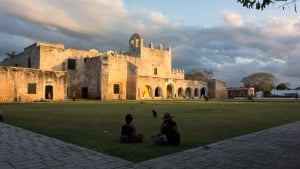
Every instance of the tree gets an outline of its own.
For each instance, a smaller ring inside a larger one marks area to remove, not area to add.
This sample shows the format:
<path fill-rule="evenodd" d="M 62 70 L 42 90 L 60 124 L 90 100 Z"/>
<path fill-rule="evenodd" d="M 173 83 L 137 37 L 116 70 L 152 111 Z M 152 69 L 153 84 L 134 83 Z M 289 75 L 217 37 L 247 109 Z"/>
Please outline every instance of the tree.
<path fill-rule="evenodd" d="M 296 13 L 297 11 L 297 5 L 296 7 L 297 0 L 237 0 L 237 2 L 241 3 L 243 6 L 244 7 L 251 9 L 253 9 L 253 7 L 258 10 L 262 10 L 266 8 L 268 6 L 273 3 L 283 2 L 283 4 L 278 7 L 281 8 L 284 10 L 287 5 L 294 4 L 294 9 Z"/>
<path fill-rule="evenodd" d="M 213 77 L 213 73 L 212 70 L 208 70 L 204 69 L 206 70 L 196 69 L 192 69 L 186 73 L 185 74 L 185 79 L 188 80 L 200 80 L 205 81 Z"/>
<path fill-rule="evenodd" d="M 266 96 L 270 95 L 272 89 L 274 88 L 275 78 L 273 75 L 265 72 L 257 72 L 259 73 L 255 73 L 243 78 L 241 82 L 243 83 L 245 87 L 249 88 L 250 87 L 254 87 L 255 89 L 255 91 L 263 91 L 265 97 Z"/>
<path fill-rule="evenodd" d="M 10 58 L 12 58 L 18 55 L 16 53 L 15 51 L 10 52 L 12 53 L 6 53 L 6 55 Z"/>
<path fill-rule="evenodd" d="M 276 88 L 278 90 L 284 90 L 289 89 L 287 84 L 285 83 L 281 83 L 277 85 Z"/>

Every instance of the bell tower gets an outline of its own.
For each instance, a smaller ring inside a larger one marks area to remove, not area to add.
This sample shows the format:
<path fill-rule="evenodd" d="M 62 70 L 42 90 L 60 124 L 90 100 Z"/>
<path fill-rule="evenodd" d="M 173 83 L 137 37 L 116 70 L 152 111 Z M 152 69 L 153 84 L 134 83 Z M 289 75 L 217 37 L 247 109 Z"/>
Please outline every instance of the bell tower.
<path fill-rule="evenodd" d="M 129 41 L 129 48 L 130 54 L 134 56 L 139 56 L 140 58 L 141 54 L 141 53 L 143 45 L 143 38 L 137 33 L 136 33 L 132 35 Z"/>

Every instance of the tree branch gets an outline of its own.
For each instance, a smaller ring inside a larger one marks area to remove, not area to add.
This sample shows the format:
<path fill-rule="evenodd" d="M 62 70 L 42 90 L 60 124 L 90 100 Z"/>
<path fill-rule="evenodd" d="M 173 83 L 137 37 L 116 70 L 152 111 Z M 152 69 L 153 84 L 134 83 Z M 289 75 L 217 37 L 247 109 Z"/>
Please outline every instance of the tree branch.
<path fill-rule="evenodd" d="M 278 7 L 281 8 L 284 10 L 286 6 L 291 5 L 289 4 L 294 4 L 294 8 L 295 12 L 297 12 L 297 8 L 296 4 L 298 0 L 237 0 L 237 2 L 242 4 L 244 8 L 245 7 L 249 9 L 253 9 L 254 6 L 256 10 L 262 10 L 268 6 L 272 3 L 283 2 L 287 2 L 283 4 Z"/>

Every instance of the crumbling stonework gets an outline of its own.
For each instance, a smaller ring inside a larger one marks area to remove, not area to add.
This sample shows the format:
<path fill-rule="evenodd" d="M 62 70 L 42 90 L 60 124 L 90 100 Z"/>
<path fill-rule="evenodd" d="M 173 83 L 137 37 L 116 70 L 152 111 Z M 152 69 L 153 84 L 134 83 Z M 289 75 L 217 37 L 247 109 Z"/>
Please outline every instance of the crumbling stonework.
<path fill-rule="evenodd" d="M 209 83 L 204 81 L 188 80 L 184 80 L 184 70 L 178 69 L 172 69 L 171 61 L 172 57 L 172 51 L 170 46 L 165 49 L 161 44 L 155 47 L 151 41 L 148 47 L 144 47 L 144 39 L 137 33 L 132 35 L 129 41 L 129 51 L 120 53 L 115 51 L 99 52 L 96 50 L 82 50 L 65 48 L 63 44 L 59 44 L 43 43 L 39 42 L 25 48 L 23 52 L 12 58 L 5 59 L 0 65 L 5 66 L 23 67 L 24 71 L 29 72 L 43 71 L 42 75 L 35 76 L 36 84 L 40 87 L 41 93 L 34 95 L 26 94 L 26 91 L 18 92 L 26 100 L 48 99 L 43 90 L 45 86 L 44 80 L 51 74 L 58 74 L 54 71 L 61 71 L 65 72 L 64 78 L 66 83 L 62 85 L 60 80 L 58 87 L 55 80 L 55 92 L 61 93 L 59 95 L 55 94 L 53 100 L 61 99 L 63 96 L 79 98 L 88 98 L 104 100 L 125 99 L 139 100 L 144 99 L 198 99 L 205 95 L 210 91 L 210 97 L 223 97 L 223 89 L 226 94 L 225 83 Z M 22 86 L 25 89 L 28 82 L 16 81 L 16 77 L 12 76 L 7 80 L 7 84 Z M 1 93 L 6 98 L 15 97 L 16 93 L 13 86 L 7 93 Z M 29 74 L 24 75 L 24 77 L 33 77 Z M 22 68 L 10 68 L 17 70 L 22 70 Z M 210 84 L 212 84 L 212 88 L 210 90 Z M 49 78 L 54 80 L 54 77 Z"/>

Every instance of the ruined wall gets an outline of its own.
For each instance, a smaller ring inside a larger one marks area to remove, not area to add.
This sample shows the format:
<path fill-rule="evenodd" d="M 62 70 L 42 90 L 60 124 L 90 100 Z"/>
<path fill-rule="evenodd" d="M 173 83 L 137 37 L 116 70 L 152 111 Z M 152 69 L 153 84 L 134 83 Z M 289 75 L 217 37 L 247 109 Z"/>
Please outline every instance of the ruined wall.
<path fill-rule="evenodd" d="M 68 87 L 68 91 L 67 96 L 70 98 L 74 96 L 77 98 L 100 98 L 99 83 L 99 70 L 100 72 L 99 62 L 100 58 L 103 54 L 95 50 L 83 50 L 64 48 L 64 46 L 58 45 L 60 46 L 55 45 L 53 46 L 45 44 L 40 44 L 40 68 L 46 70 L 60 70 L 67 71 L 68 75 L 67 85 Z M 75 60 L 75 68 L 70 70 L 69 66 L 69 59 Z"/>
<path fill-rule="evenodd" d="M 131 63 L 132 62 L 127 62 L 127 75 L 126 94 L 126 98 L 130 100 L 136 100 L 138 97 L 137 93 L 138 93 L 137 85 L 138 79 L 138 75 L 137 77 L 138 71 L 137 66 Z"/>
<path fill-rule="evenodd" d="M 100 99 L 100 80 L 101 82 L 100 74 L 101 72 L 100 59 L 101 61 L 100 57 L 96 57 L 92 58 L 86 58 L 85 62 L 85 66 L 84 71 L 85 69 L 85 75 L 87 80 L 85 84 L 84 84 L 87 88 L 88 86 L 88 98 L 95 99 Z"/>
<path fill-rule="evenodd" d="M 24 47 L 24 51 L 20 53 L 15 56 L 10 58 L 6 58 L 3 62 L 0 63 L 1 66 L 5 66 L 22 67 L 39 69 L 39 63 L 40 65 L 39 58 L 39 50 L 37 47 L 38 42 L 33 44 L 25 48 Z"/>
<path fill-rule="evenodd" d="M 100 95 L 100 100 L 104 100 L 104 101 L 108 99 L 107 97 L 108 91 L 108 63 L 107 58 L 103 58 L 100 62 L 100 72 L 99 76 L 100 84 L 99 88 L 100 90 L 99 89 Z"/>
<path fill-rule="evenodd" d="M 72 97 L 74 93 L 77 98 L 100 98 L 99 89 L 99 73 L 100 69 L 99 64 L 100 57 L 104 55 L 96 50 L 86 50 L 70 49 L 66 49 L 63 44 L 58 44 L 38 42 L 24 48 L 24 51 L 13 58 L 7 59 L 1 63 L 1 65 L 12 66 L 25 67 L 29 67 L 43 70 L 56 71 L 68 71 L 68 78 L 67 82 L 68 90 L 67 96 Z M 68 69 L 68 59 L 75 59 L 75 69 Z"/>
<path fill-rule="evenodd" d="M 57 72 L 49 71 L 45 71 L 34 69 L 24 68 L 10 67 L 6 67 L 0 66 L 0 102 L 26 102 L 39 101 L 47 99 L 47 91 L 46 87 L 48 86 L 51 87 L 51 96 L 50 100 L 56 100 L 54 101 L 64 100 L 66 92 L 66 85 L 67 73 L 62 71 L 55 71 Z"/>
<path fill-rule="evenodd" d="M 39 47 L 40 49 L 40 69 L 49 70 L 56 70 L 60 71 L 62 70 L 64 71 L 68 69 L 68 59 L 74 59 L 81 60 L 77 63 L 76 61 L 76 66 L 77 70 L 81 71 L 83 66 L 84 68 L 83 61 L 86 58 L 90 58 L 99 56 L 103 54 L 93 50 L 84 50 L 59 48 L 55 46 L 51 46 L 47 45 L 48 46 L 43 46 L 41 43 Z"/>
<path fill-rule="evenodd" d="M 225 82 L 219 80 L 213 79 L 209 79 L 208 82 L 208 96 L 211 98 L 223 99 L 227 98 L 227 91 Z"/>
<path fill-rule="evenodd" d="M 17 57 L 13 57 L 7 58 L 9 57 L 5 58 L 1 63 L 0 61 L 0 66 L 12 66 L 16 67 L 15 63 L 16 65 L 17 61 L 17 58 L 19 57 L 15 56 Z"/>

